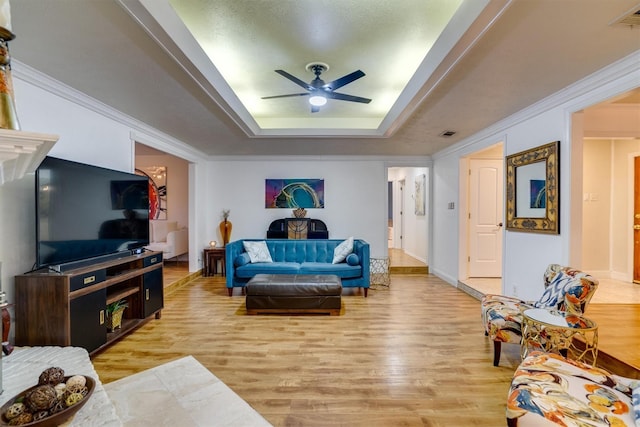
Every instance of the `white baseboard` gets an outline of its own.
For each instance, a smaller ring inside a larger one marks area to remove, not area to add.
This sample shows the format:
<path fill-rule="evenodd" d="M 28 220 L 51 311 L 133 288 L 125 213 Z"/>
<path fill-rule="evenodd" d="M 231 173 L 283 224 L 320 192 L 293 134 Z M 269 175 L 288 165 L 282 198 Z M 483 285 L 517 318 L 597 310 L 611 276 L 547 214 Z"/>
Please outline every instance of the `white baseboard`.
<path fill-rule="evenodd" d="M 430 268 L 430 273 L 438 277 L 453 286 L 457 288 L 457 284 L 458 282 L 457 278 L 454 277 L 444 273 L 443 272 L 436 269 L 435 270 Z"/>

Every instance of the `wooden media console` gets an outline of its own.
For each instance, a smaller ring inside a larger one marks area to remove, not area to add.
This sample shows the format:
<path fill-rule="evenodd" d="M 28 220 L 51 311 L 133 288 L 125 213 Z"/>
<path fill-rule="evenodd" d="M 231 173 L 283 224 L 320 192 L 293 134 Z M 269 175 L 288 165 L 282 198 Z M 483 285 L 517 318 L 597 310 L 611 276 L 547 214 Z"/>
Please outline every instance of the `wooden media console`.
<path fill-rule="evenodd" d="M 15 340 L 17 346 L 72 346 L 83 347 L 91 354 L 105 347 L 135 328 L 152 315 L 159 319 L 164 302 L 163 291 L 163 264 L 161 252 L 146 252 L 96 263 L 62 272 L 56 272 L 45 269 L 17 276 L 15 280 Z M 108 333 L 106 323 L 106 305 L 125 299 L 128 306 L 125 310 L 121 328 Z"/>

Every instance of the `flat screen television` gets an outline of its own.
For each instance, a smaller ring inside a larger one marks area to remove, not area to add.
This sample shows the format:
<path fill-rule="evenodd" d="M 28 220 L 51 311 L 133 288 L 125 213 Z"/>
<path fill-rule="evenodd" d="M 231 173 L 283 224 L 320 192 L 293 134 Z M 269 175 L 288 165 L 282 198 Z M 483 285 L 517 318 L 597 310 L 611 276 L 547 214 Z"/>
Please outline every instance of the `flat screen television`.
<path fill-rule="evenodd" d="M 86 260 L 111 254 L 130 253 L 149 244 L 149 181 L 147 177 L 56 158 L 47 156 L 36 171 L 36 269 L 51 266 L 61 266 L 75 261 Z"/>

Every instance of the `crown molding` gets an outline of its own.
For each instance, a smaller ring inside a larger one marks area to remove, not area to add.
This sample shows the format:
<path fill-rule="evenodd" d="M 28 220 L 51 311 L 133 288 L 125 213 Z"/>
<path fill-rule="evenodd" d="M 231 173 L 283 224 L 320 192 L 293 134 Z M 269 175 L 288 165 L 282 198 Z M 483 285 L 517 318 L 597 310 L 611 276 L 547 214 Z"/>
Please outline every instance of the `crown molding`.
<path fill-rule="evenodd" d="M 131 129 L 131 134 L 141 138 L 140 142 L 146 141 L 146 144 L 163 150 L 192 161 L 207 157 L 206 154 L 164 133 L 89 96 L 19 61 L 12 59 L 12 77 L 23 81 L 61 98 L 69 101 L 112 120 Z"/>

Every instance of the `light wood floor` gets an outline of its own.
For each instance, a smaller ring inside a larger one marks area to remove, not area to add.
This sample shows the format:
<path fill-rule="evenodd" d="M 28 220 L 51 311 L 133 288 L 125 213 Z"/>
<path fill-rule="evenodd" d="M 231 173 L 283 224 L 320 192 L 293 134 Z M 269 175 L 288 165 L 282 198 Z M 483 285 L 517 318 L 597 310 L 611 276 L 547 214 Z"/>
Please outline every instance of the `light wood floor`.
<path fill-rule="evenodd" d="M 640 368 L 640 292 L 640 285 L 626 284 L 607 279 L 603 279 L 588 309 L 587 316 L 596 322 L 599 326 L 599 347 L 612 356 L 624 362 Z M 427 273 L 426 264 L 406 254 L 402 249 L 389 248 L 389 255 L 390 270 L 393 275 L 400 273 Z M 165 266 L 165 287 L 177 283 L 185 283 L 189 278 L 193 278 L 194 274 L 189 275 L 187 262 L 167 262 Z M 471 292 L 478 300 L 481 293 L 500 293 L 501 284 L 500 279 L 469 279 L 467 284 L 474 287 L 478 292 Z"/>
<path fill-rule="evenodd" d="M 338 316 L 245 316 L 243 296 L 228 298 L 223 277 L 202 278 L 168 289 L 161 320 L 152 320 L 93 358 L 94 365 L 102 381 L 106 383 L 187 355 L 192 355 L 276 426 L 497 426 L 504 425 L 505 398 L 513 372 L 519 361 L 519 345 L 504 345 L 500 367 L 492 367 L 492 345 L 484 335 L 479 317 L 479 301 L 433 276 L 424 274 L 393 275 L 390 288 L 371 289 L 366 300 L 359 291 L 345 291 L 342 314 Z M 639 367 L 640 333 L 627 327 L 631 322 L 640 325 L 640 308 L 632 305 L 626 306 L 599 304 L 600 349 L 613 353 L 626 351 Z M 167 264 L 164 277 L 184 279 L 186 266 Z"/>
<path fill-rule="evenodd" d="M 506 346 L 501 367 L 493 367 L 491 345 L 481 329 L 478 300 L 432 276 L 420 275 L 392 276 L 390 288 L 371 289 L 367 299 L 359 292 L 345 292 L 342 316 L 248 316 L 244 314 L 244 298 L 239 295 L 229 298 L 222 278 L 200 278 L 167 295 L 161 320 L 152 320 L 92 359 L 102 381 L 106 383 L 186 355 L 192 355 L 276 426 L 493 426 L 504 425 L 505 398 L 513 371 L 519 360 L 517 346 Z"/>

